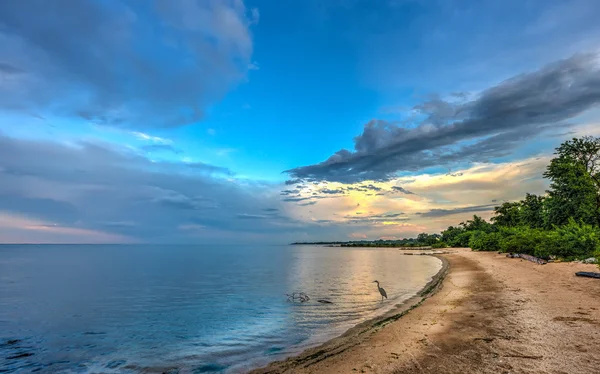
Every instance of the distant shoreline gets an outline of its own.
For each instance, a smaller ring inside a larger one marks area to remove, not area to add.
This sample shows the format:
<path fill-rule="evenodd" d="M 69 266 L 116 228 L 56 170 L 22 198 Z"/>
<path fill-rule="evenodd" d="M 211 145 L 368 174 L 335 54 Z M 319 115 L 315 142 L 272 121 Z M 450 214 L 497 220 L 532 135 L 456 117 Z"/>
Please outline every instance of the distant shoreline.
<path fill-rule="evenodd" d="M 396 248 L 406 250 L 422 250 L 435 249 L 431 246 L 413 246 L 402 244 L 397 244 L 392 242 L 378 241 L 373 242 L 295 242 L 288 244 L 293 246 L 300 245 L 312 245 L 328 247 L 343 247 L 366 248 Z M 438 249 L 444 249 L 442 248 L 435 248 Z"/>

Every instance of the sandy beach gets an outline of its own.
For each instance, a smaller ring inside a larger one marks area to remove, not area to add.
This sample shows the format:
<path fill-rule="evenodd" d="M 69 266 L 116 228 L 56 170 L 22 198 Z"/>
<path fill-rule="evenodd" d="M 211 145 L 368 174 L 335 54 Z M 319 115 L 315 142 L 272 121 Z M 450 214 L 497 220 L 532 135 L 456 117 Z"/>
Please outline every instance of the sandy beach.
<path fill-rule="evenodd" d="M 600 280 L 574 276 L 576 271 L 598 271 L 597 266 L 574 263 L 553 263 L 542 265 L 489 252 L 473 252 L 468 249 L 452 249 L 453 253 L 440 256 L 447 266 L 436 280 L 426 287 L 424 295 L 415 297 L 388 315 L 355 327 L 339 337 L 299 355 L 254 371 L 254 373 L 565 373 L 600 373 Z"/>

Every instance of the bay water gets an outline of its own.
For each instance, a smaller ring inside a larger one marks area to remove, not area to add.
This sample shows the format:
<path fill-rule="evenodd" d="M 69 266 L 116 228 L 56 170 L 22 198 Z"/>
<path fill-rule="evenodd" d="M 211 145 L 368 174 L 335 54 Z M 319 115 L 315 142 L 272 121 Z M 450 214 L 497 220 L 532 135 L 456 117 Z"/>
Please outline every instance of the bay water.
<path fill-rule="evenodd" d="M 244 246 L 206 245 L 0 245 L 0 372 L 121 372 L 160 371 L 185 373 L 222 372 L 241 372 L 296 353 L 342 333 L 352 326 L 383 313 L 418 292 L 442 268 L 441 260 L 428 256 L 404 256 L 395 248 L 346 248 L 303 245 L 289 246 L 250 245 Z M 304 291 L 311 299 L 305 303 L 288 302 L 286 294 Z M 374 280 L 378 280 L 389 296 L 383 303 Z M 318 299 L 328 300 L 332 304 L 318 303 Z"/>

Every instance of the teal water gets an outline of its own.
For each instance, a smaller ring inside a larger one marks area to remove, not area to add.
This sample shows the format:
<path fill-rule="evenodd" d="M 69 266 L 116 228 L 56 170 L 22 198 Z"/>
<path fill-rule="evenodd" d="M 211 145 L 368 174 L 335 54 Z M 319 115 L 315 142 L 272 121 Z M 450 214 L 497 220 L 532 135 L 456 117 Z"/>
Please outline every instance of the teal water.
<path fill-rule="evenodd" d="M 215 246 L 81 245 L 2 245 L 0 249 L 0 372 L 138 372 L 146 370 L 190 372 L 242 372 L 298 352 L 342 333 L 352 326 L 382 313 L 418 292 L 441 267 L 441 260 L 427 256 L 402 256 L 393 248 L 335 248 L 312 246 Z M 295 291 L 306 292 L 312 299 L 305 303 L 289 303 L 285 295 Z M 381 302 L 375 279 L 386 289 L 389 299 Z M 333 304 L 320 304 L 317 299 L 329 299 Z"/>

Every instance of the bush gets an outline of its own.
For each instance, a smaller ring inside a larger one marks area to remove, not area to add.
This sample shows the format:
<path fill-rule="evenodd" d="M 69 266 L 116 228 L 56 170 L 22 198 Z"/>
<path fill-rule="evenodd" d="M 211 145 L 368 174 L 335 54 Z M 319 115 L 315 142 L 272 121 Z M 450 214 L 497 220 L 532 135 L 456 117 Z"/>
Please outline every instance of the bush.
<path fill-rule="evenodd" d="M 453 247 L 465 247 L 463 248 L 469 247 L 469 243 L 472 235 L 475 232 L 471 231 L 466 231 L 457 235 L 451 243 L 448 243 Z"/>
<path fill-rule="evenodd" d="M 492 232 L 488 233 L 480 231 L 475 231 L 471 237 L 469 243 L 470 248 L 476 251 L 496 251 L 500 249 L 501 234 L 497 232 Z"/>
<path fill-rule="evenodd" d="M 509 252 L 524 253 L 547 259 L 551 256 L 555 256 L 569 260 L 574 259 L 581 259 L 593 256 L 593 254 L 600 250 L 600 233 L 598 229 L 590 225 L 582 223 L 577 223 L 571 219 L 567 224 L 561 227 L 556 227 L 552 230 L 533 229 L 528 227 L 519 226 L 521 227 L 502 228 L 498 235 L 499 245 L 499 249 L 504 252 Z M 474 236 L 471 244 L 479 250 L 484 249 L 488 246 L 493 246 L 493 242 L 487 245 L 484 240 L 491 240 L 484 235 L 480 236 Z"/>
<path fill-rule="evenodd" d="M 577 223 L 571 218 L 565 226 L 557 227 L 554 230 L 548 231 L 536 250 L 540 257 L 548 257 L 552 255 L 569 260 L 574 259 L 582 259 L 591 257 L 600 250 L 600 233 L 598 229 L 588 224 L 582 223 Z"/>
<path fill-rule="evenodd" d="M 446 243 L 442 241 L 439 241 L 431 245 L 432 248 L 446 248 L 447 246 L 447 244 Z"/>
<path fill-rule="evenodd" d="M 544 235 L 543 231 L 539 229 L 533 229 L 526 227 L 514 227 L 512 228 L 503 228 L 499 233 L 500 237 L 499 242 L 499 249 L 503 252 L 511 252 L 535 255 L 535 251 L 536 249 L 543 239 Z"/>

